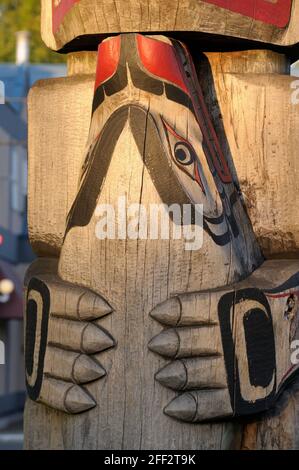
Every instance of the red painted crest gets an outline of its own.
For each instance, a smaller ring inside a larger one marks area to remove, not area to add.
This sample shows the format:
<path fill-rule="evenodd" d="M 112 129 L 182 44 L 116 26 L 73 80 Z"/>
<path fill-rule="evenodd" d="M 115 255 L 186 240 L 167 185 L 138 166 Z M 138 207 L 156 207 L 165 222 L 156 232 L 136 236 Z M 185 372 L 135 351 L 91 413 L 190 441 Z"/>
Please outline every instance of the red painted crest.
<path fill-rule="evenodd" d="M 204 2 L 213 4 L 230 11 L 241 14 L 262 22 L 281 28 L 285 28 L 290 20 L 291 14 L 292 0 L 203 0 Z"/>
<path fill-rule="evenodd" d="M 153 75 L 176 85 L 188 94 L 188 90 L 185 83 L 182 73 L 179 67 L 177 59 L 172 45 L 153 39 L 138 34 L 137 39 L 138 49 L 140 58 L 145 69 Z"/>
<path fill-rule="evenodd" d="M 79 2 L 81 0 L 52 0 L 52 8 L 53 12 L 52 16 L 53 32 L 55 33 L 59 28 L 65 16 L 71 9 L 74 5 L 75 4 Z"/>
<path fill-rule="evenodd" d="M 116 36 L 100 44 L 98 50 L 98 61 L 96 74 L 96 78 L 95 89 L 96 89 L 114 75 L 117 69 L 119 62 L 120 56 L 121 38 L 120 36 Z"/>
<path fill-rule="evenodd" d="M 277 27 L 282 28 L 286 27 L 289 21 L 291 16 L 292 0 L 203 0 L 204 2 L 212 4 L 224 9 L 228 10 Z M 79 0 L 52 0 L 53 12 L 53 32 L 55 33 L 59 28 L 65 16 Z"/>

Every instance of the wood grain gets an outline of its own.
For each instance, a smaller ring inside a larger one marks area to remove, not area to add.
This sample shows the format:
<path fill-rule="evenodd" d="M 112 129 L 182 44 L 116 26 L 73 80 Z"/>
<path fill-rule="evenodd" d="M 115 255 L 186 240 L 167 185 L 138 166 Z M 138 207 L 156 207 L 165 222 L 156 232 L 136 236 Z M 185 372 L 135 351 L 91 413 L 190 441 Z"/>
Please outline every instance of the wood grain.
<path fill-rule="evenodd" d="M 73 47 L 76 51 L 81 48 L 80 43 L 84 44 L 89 39 L 83 36 L 90 36 L 89 41 L 93 41 L 90 35 L 110 35 L 114 33 L 139 32 L 168 32 L 183 31 L 207 33 L 214 35 L 223 35 L 225 43 L 225 37 L 242 38 L 261 42 L 286 46 L 295 44 L 299 42 L 297 26 L 299 14 L 299 6 L 297 1 L 293 0 L 290 21 L 285 21 L 288 12 L 283 12 L 283 27 L 274 26 L 280 23 L 279 19 L 282 14 L 280 10 L 281 6 L 270 4 L 271 14 L 267 14 L 268 24 L 255 18 L 254 8 L 251 9 L 251 13 L 247 16 L 241 14 L 244 10 L 239 6 L 240 2 L 235 2 L 235 6 L 230 9 L 224 9 L 212 2 L 196 0 L 129 0 L 125 2 L 118 0 L 114 1 L 110 0 L 80 0 L 74 2 L 70 9 L 65 9 L 65 16 L 60 16 L 53 34 L 52 6 L 50 0 L 42 0 L 42 37 L 47 46 L 55 50 L 59 50 L 78 37 Z M 256 0 L 263 3 L 263 8 L 258 7 L 257 11 L 263 11 L 270 6 L 267 0 Z M 253 0 L 245 2 L 245 10 L 249 10 L 247 5 L 254 5 Z M 272 15 L 274 25 L 269 23 Z"/>
<path fill-rule="evenodd" d="M 77 388 L 69 390 L 55 378 L 46 385 L 44 401 L 60 411 L 28 400 L 25 415 L 25 447 L 31 449 L 228 449 L 234 446 L 245 447 L 269 448 L 275 438 L 284 449 L 297 443 L 279 438 L 279 430 L 272 418 L 243 431 L 237 422 L 195 425 L 189 422 L 206 420 L 206 409 L 211 410 L 210 419 L 231 416 L 233 412 L 225 379 L 223 356 L 217 357 L 214 369 L 192 357 L 184 365 L 184 371 L 190 371 L 190 391 L 182 374 L 182 358 L 175 359 L 174 370 L 165 369 L 174 350 L 173 335 L 162 342 L 164 354 L 148 349 L 149 342 L 161 335 L 160 319 L 173 328 L 173 318 L 181 328 L 218 325 L 216 299 L 233 284 L 239 285 L 262 261 L 247 217 L 238 206 L 236 216 L 241 232 L 239 240 L 227 248 L 218 246 L 206 235 L 202 249 L 197 252 L 186 252 L 182 240 L 102 240 L 95 236 L 98 219 L 96 210 L 87 224 L 71 226 L 65 237 L 67 216 L 78 191 L 78 183 L 85 155 L 115 110 L 123 106 L 130 106 L 129 118 L 115 141 L 110 162 L 99 186 L 97 203 L 108 203 L 117 208 L 118 196 L 125 194 L 128 203 L 142 202 L 147 209 L 151 203 L 161 203 L 162 194 L 159 190 L 148 161 L 146 137 L 142 148 L 136 140 L 136 123 L 131 125 L 136 103 L 155 117 L 163 111 L 163 118 L 186 139 L 191 140 L 200 156 L 202 138 L 187 110 L 178 104 L 170 105 L 165 98 L 137 88 L 128 80 L 127 88 L 105 97 L 105 102 L 94 111 L 90 125 L 94 79 L 94 74 L 82 74 L 82 70 L 90 71 L 92 66 L 81 64 L 79 55 L 76 65 L 70 67 L 72 77 L 38 83 L 31 93 L 29 112 L 30 123 L 29 216 L 30 236 L 37 255 L 57 258 L 59 280 L 75 289 L 88 289 L 107 301 L 114 313 L 100 319 L 102 329 L 109 332 L 117 342 L 117 347 L 101 354 L 101 365 L 107 374 L 100 381 L 87 384 L 84 389 L 98 405 L 84 414 L 69 417 L 64 411 L 83 410 L 78 405 L 84 401 Z M 235 143 L 239 136 L 246 135 L 251 161 L 257 144 L 264 148 L 259 122 L 263 122 L 263 106 L 257 123 L 249 104 L 253 103 L 260 110 L 260 101 L 255 101 L 257 90 L 267 85 L 266 103 L 269 114 L 277 83 L 284 100 L 277 100 L 276 116 L 287 115 L 286 98 L 291 78 L 281 75 L 289 68 L 281 56 L 248 52 L 233 56 L 233 61 L 225 55 L 214 60 L 209 54 L 211 73 L 206 75 L 206 91 L 201 77 L 206 65 L 196 64 L 204 96 L 223 149 L 236 185 L 240 171 L 241 190 L 245 193 L 239 161 L 248 153 Z M 261 268 L 253 278 L 252 286 L 267 288 L 290 271 L 292 266 L 286 261 L 283 269 L 273 265 L 269 270 Z M 181 329 L 182 356 L 207 352 L 207 346 L 196 328 L 191 333 Z M 271 225 L 272 235 L 277 230 L 286 231 L 285 218 L 272 217 L 264 210 L 266 224 Z M 296 136 L 290 133 L 288 142 L 282 139 L 284 166 L 288 166 L 289 150 L 295 148 Z M 214 385 L 222 388 L 211 391 L 193 389 L 207 384 L 210 370 L 214 371 Z M 270 241 L 269 253 L 280 256 L 290 252 L 288 245 L 282 249 Z M 146 136 L 149 131 L 149 117 L 139 120 L 139 134 Z M 281 122 L 273 116 L 270 129 L 274 136 L 280 132 Z M 222 352 L 219 332 L 213 336 L 214 346 L 210 352 Z M 276 333 L 286 351 L 286 334 L 280 326 Z M 51 351 L 48 369 L 52 374 L 57 370 L 53 365 L 56 351 Z M 75 359 L 67 355 L 62 378 L 68 377 L 70 361 Z M 60 391 L 71 394 L 69 404 L 59 402 Z M 173 388 L 187 391 L 179 396 L 183 403 L 175 401 Z M 231 109 L 226 96 L 231 96 L 237 118 L 231 119 Z M 237 346 L 240 359 L 246 364 L 243 344 Z M 60 337 L 60 343 L 72 328 L 68 326 L 63 335 L 55 330 L 54 337 Z M 262 204 L 267 204 L 268 193 L 261 191 L 259 197 Z M 277 176 L 266 164 L 265 171 L 271 180 Z M 252 218 L 254 231 L 258 234 L 259 218 Z M 240 118 L 245 112 L 243 107 L 251 112 L 249 120 Z M 218 99 L 218 108 L 210 105 L 212 95 Z M 186 414 L 176 421 L 178 406 Z M 263 186 L 263 172 L 254 175 Z M 212 292 L 217 294 L 202 297 L 196 293 Z M 75 335 L 68 340 L 74 350 Z M 254 196 L 244 199 L 248 207 Z M 285 363 L 279 369 L 280 379 L 285 368 Z M 155 382 L 157 371 L 162 371 L 162 376 Z M 46 260 L 42 269 L 43 274 L 48 269 Z M 155 347 L 161 349 L 161 337 Z M 223 123 L 218 116 L 222 108 Z M 202 366 L 202 376 L 196 375 Z M 185 386 L 177 379 L 183 377 Z M 169 301 L 172 309 L 166 312 Z M 267 56 L 270 63 L 264 64 Z"/>
<path fill-rule="evenodd" d="M 298 133 L 294 131 L 298 126 L 299 114 L 299 107 L 292 102 L 292 85 L 294 78 L 288 76 L 288 63 L 283 56 L 270 52 L 251 51 L 225 54 L 211 53 L 207 54 L 208 62 L 202 66 L 202 76 L 212 72 L 215 87 L 205 88 L 207 101 L 217 124 L 220 113 L 238 177 L 239 182 L 255 233 L 266 257 L 298 257 L 299 229 L 296 200 L 299 189 L 297 148 L 299 144 Z"/>
<path fill-rule="evenodd" d="M 29 214 L 29 236 L 33 248 L 38 255 L 58 255 L 60 251 L 64 234 L 66 217 L 76 193 L 76 189 L 88 134 L 92 103 L 94 80 L 94 75 L 63 79 L 57 79 L 38 82 L 30 92 L 28 105 L 29 121 L 35 124 L 29 127 L 29 183 L 30 187 L 28 200 Z M 57 125 L 58 121 L 62 123 L 61 127 Z M 47 196 L 50 190 L 51 198 Z"/>

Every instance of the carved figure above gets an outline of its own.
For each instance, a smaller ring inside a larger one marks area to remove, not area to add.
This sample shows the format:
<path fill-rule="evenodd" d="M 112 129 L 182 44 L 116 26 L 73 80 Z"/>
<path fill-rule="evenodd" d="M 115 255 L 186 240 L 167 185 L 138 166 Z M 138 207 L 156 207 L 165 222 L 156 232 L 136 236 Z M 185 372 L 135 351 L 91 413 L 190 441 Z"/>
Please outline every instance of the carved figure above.
<path fill-rule="evenodd" d="M 221 36 L 221 46 L 229 43 L 232 48 L 232 38 L 248 40 L 282 46 L 295 46 L 299 41 L 299 37 L 296 25 L 298 20 L 299 8 L 295 0 L 179 0 L 174 1 L 152 0 L 149 5 L 147 1 L 141 0 L 116 1 L 112 3 L 108 0 L 65 0 L 55 1 L 42 0 L 42 36 L 45 43 L 54 50 L 81 50 L 95 46 L 100 37 L 104 37 L 114 33 L 141 32 L 153 31 L 157 32 L 194 32 L 193 41 L 197 39 L 196 34 L 201 41 L 208 39 L 211 44 L 215 39 L 218 43 Z"/>

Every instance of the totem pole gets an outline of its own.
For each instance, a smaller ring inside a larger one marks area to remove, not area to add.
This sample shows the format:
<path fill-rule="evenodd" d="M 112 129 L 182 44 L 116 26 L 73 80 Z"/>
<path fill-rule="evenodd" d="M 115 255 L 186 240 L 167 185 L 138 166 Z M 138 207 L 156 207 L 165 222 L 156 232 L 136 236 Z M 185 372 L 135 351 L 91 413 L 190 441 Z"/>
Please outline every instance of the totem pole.
<path fill-rule="evenodd" d="M 294 78 L 290 78 L 290 64 L 299 54 L 299 2 L 290 0 L 251 0 L 245 1 L 205 0 L 42 0 L 42 37 L 47 46 L 68 56 L 68 77 L 37 82 L 29 95 L 29 233 L 37 258 L 28 271 L 25 281 L 26 325 L 26 376 L 28 397 L 25 414 L 25 440 L 27 449 L 243 449 L 299 448 L 295 430 L 299 415 L 296 377 L 299 337 L 299 228 L 298 209 L 299 187 L 299 112 L 292 100 Z M 155 209 L 161 222 L 158 228 L 151 218 Z"/>

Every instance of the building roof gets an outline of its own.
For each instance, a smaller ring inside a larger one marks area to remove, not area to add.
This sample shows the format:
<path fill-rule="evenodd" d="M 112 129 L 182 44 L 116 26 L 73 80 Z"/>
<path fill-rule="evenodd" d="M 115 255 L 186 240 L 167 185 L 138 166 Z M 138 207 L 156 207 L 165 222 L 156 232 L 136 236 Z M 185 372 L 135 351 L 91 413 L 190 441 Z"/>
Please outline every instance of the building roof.
<path fill-rule="evenodd" d="M 37 80 L 49 78 L 61 77 L 66 75 L 66 66 L 63 64 L 33 64 L 19 65 L 7 63 L 0 63 L 0 80 L 5 84 L 5 94 L 7 102 L 11 103 L 12 107 L 19 112 L 24 104 L 24 100 L 27 95 L 29 90 Z"/>
<path fill-rule="evenodd" d="M 66 66 L 63 64 L 33 64 L 19 65 L 8 63 L 0 63 L 0 81 L 4 82 L 5 96 L 5 104 L 0 104 L 0 128 L 8 135 L 11 140 L 20 142 L 20 144 L 26 145 L 27 134 L 26 113 L 26 98 L 29 90 L 36 81 L 41 79 L 58 77 L 66 75 Z"/>
<path fill-rule="evenodd" d="M 66 65 L 48 65 L 30 64 L 21 66 L 13 64 L 2 64 L 0 66 L 0 81 L 4 82 L 5 94 L 5 104 L 1 104 L 2 93 L 0 97 L 0 150 L 2 150 L 2 146 L 11 149 L 17 146 L 23 146 L 27 147 L 27 112 L 26 99 L 29 90 L 36 80 L 57 77 L 66 75 Z M 0 260 L 4 260 L 10 263 L 30 262 L 33 258 L 32 250 L 30 249 L 27 234 L 27 229 L 25 229 L 26 214 L 25 211 L 22 215 L 24 222 L 24 232 L 18 235 L 11 232 L 11 228 L 3 228 L 0 219 L 0 234 L 3 240 L 0 244 Z M 19 298 L 16 293 L 12 297 L 10 303 L 4 306 L 0 304 L 0 317 L 15 315 L 19 317 Z M 12 152 L 3 153 L 4 158 L 10 158 Z M 1 261 L 0 262 L 0 279 L 1 277 Z"/>
<path fill-rule="evenodd" d="M 24 120 L 20 118 L 17 112 L 8 104 L 3 104 L 5 105 L 0 105 L 0 126 L 9 136 L 12 140 L 17 141 L 21 143 L 26 144 L 27 134 L 27 126 Z"/>

